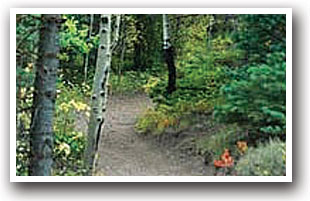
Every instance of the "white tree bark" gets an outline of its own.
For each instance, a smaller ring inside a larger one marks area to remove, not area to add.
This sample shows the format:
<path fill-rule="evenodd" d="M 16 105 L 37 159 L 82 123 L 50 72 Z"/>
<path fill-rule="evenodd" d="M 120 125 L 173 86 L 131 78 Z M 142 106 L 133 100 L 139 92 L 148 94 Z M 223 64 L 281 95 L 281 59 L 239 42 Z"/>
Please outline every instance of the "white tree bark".
<path fill-rule="evenodd" d="M 104 123 L 104 116 L 106 108 L 107 96 L 107 83 L 109 75 L 109 70 L 111 62 L 111 14 L 102 14 L 100 24 L 100 42 L 98 50 L 96 69 L 93 84 L 93 88 L 91 106 L 91 111 L 88 132 L 88 146 L 86 152 L 86 156 L 88 168 L 88 174 L 91 174 L 91 170 L 92 168 L 96 150 L 96 145 Z"/>
<path fill-rule="evenodd" d="M 91 112 L 88 131 L 88 145 L 86 153 L 86 157 L 88 165 L 88 172 L 89 176 L 92 173 L 93 165 L 101 131 L 104 127 L 105 119 L 108 94 L 108 86 L 109 74 L 112 56 L 112 48 L 117 44 L 119 37 L 119 31 L 121 19 L 121 15 L 117 15 L 116 18 L 115 31 L 112 44 L 111 39 L 111 14 L 101 14 L 100 31 L 100 44 L 98 50 L 96 69 L 93 83 L 93 87 L 91 108 Z"/>
<path fill-rule="evenodd" d="M 163 35 L 164 47 L 163 45 L 164 50 L 166 50 L 170 48 L 171 46 L 170 42 L 169 27 L 169 23 L 168 16 L 165 14 L 163 14 Z"/>

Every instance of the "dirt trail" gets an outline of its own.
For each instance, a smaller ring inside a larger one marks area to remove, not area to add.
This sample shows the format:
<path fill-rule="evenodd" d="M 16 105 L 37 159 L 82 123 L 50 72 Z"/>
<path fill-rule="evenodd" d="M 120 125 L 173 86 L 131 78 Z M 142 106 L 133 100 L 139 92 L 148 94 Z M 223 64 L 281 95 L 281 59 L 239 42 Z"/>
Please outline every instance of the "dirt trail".
<path fill-rule="evenodd" d="M 106 124 L 99 143 L 98 158 L 96 162 L 95 174 L 109 176 L 148 176 L 169 175 L 174 176 L 207 175 L 211 175 L 211 173 L 204 164 L 202 158 L 190 156 L 182 151 L 176 146 L 179 141 L 172 138 L 168 139 L 160 139 L 152 137 L 144 137 L 134 132 L 134 125 L 138 117 L 146 108 L 151 106 L 150 100 L 143 94 L 135 94 L 133 95 L 113 95 L 109 97 Z"/>

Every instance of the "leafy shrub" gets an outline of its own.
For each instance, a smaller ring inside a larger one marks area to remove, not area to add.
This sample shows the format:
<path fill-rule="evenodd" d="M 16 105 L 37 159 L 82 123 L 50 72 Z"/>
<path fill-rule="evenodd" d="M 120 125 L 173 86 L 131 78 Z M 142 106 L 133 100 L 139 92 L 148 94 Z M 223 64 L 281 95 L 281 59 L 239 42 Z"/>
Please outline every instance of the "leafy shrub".
<path fill-rule="evenodd" d="M 160 78 L 158 77 L 151 77 L 148 81 L 146 85 L 144 85 L 145 90 L 153 100 L 153 102 L 159 104 L 163 104 L 171 106 L 176 106 L 179 104 L 188 105 L 192 107 L 197 103 L 197 110 L 205 108 L 207 110 L 213 108 L 213 104 L 218 97 L 220 87 L 227 81 L 225 74 L 225 68 L 216 67 L 214 68 L 204 68 L 198 64 L 196 66 L 192 66 L 185 69 L 179 73 L 181 77 L 177 78 L 177 90 L 171 94 L 167 94 L 166 87 L 169 79 L 165 76 Z M 199 61 L 201 65 L 202 65 L 203 61 Z M 203 111 L 197 111 L 200 112 L 205 112 Z M 202 107 L 200 106 L 205 105 Z"/>
<path fill-rule="evenodd" d="M 124 71 L 122 75 L 118 75 L 114 73 L 111 73 L 111 75 L 109 79 L 109 82 L 112 88 L 112 93 L 115 92 L 115 93 L 136 92 L 142 91 L 144 90 L 143 86 L 147 83 L 148 80 L 151 75 L 150 74 L 146 72 L 130 71 Z"/>
<path fill-rule="evenodd" d="M 30 146 L 28 138 L 26 139 L 18 139 L 16 142 L 16 175 L 19 176 L 28 176 L 29 172 L 30 154 Z"/>
<path fill-rule="evenodd" d="M 33 67 L 33 63 L 27 63 L 26 67 L 22 68 L 16 68 L 17 83 L 16 92 L 17 101 L 16 99 L 17 104 L 16 113 L 16 138 L 17 136 L 16 143 L 16 175 L 27 176 L 28 172 L 30 152 L 29 135 L 31 119 L 31 112 L 33 97 L 33 93 L 34 89 L 33 84 L 34 78 Z"/>
<path fill-rule="evenodd" d="M 250 148 L 245 156 L 240 159 L 236 166 L 236 170 L 238 175 L 247 176 L 282 176 L 286 174 L 286 154 L 285 143 L 278 140 L 273 140 L 275 141 L 270 140 L 269 144 L 261 144 L 256 148 Z"/>
<path fill-rule="evenodd" d="M 229 68 L 234 67 L 239 59 L 243 57 L 243 51 L 233 48 L 232 41 L 228 35 L 218 37 L 212 40 L 212 47 L 208 47 L 206 36 L 204 34 L 198 37 L 200 41 L 186 41 L 183 47 L 185 51 L 182 51 L 180 57 L 183 59 L 177 60 L 177 71 L 176 88 L 178 89 L 171 94 L 167 94 L 166 88 L 168 81 L 168 77 L 164 76 L 153 78 L 147 82 L 147 91 L 148 93 L 155 103 L 173 106 L 177 105 L 180 102 L 185 102 L 189 105 L 193 106 L 193 103 L 200 103 L 195 110 L 198 112 L 206 113 L 211 112 L 216 101 L 218 101 L 219 95 L 220 87 L 229 81 L 228 73 L 230 72 Z M 201 110 L 205 108 L 205 112 Z M 202 107 L 202 102 L 204 106 Z"/>
<path fill-rule="evenodd" d="M 233 37 L 236 47 L 246 51 L 247 57 L 246 63 L 266 63 L 268 53 L 280 52 L 281 51 L 285 52 L 286 44 L 285 36 L 286 32 L 286 16 L 282 14 L 267 14 L 255 15 L 249 14 L 251 15 L 238 15 L 239 21 L 238 31 L 234 32 Z"/>
<path fill-rule="evenodd" d="M 210 103 L 206 102 L 203 100 L 196 102 L 192 102 L 184 101 L 180 100 L 171 106 L 164 104 L 159 104 L 154 108 L 150 108 L 145 111 L 139 118 L 135 126 L 138 133 L 161 134 L 168 130 L 169 128 L 169 132 L 179 132 L 188 128 L 193 125 L 197 124 L 197 123 L 204 126 L 204 123 L 209 123 L 205 121 L 206 111 L 210 111 L 211 109 Z"/>
<path fill-rule="evenodd" d="M 152 109 L 147 109 L 141 116 L 135 126 L 136 131 L 140 133 L 147 134 L 147 133 L 152 134 L 162 134 L 165 130 L 166 128 L 171 127 L 176 127 L 178 122 L 178 118 L 176 113 L 170 113 L 170 108 L 166 108 L 169 106 L 161 105 L 160 109 L 155 110 L 151 108 Z"/>
<path fill-rule="evenodd" d="M 281 53 L 276 53 L 272 54 L 269 54 L 267 64 L 263 64 L 258 66 L 248 67 L 243 67 L 248 69 L 241 75 L 241 79 L 237 78 L 221 88 L 221 93 L 224 98 L 224 102 L 216 106 L 214 113 L 215 118 L 230 123 L 237 123 L 241 125 L 248 124 L 256 128 L 258 132 L 262 132 L 274 136 L 280 136 L 281 134 L 285 134 L 285 124 L 286 120 L 285 115 L 286 108 L 285 107 L 286 97 L 285 70 L 286 66 L 285 59 L 285 55 Z"/>
<path fill-rule="evenodd" d="M 196 148 L 198 152 L 202 155 L 209 156 L 208 161 L 212 161 L 217 158 L 222 154 L 223 150 L 228 149 L 231 151 L 232 155 L 237 155 L 237 149 L 236 145 L 237 141 L 244 140 L 246 137 L 246 132 L 245 132 L 235 124 L 234 124 L 224 127 L 220 128 L 216 131 L 210 132 L 204 137 L 202 139 L 198 139 L 196 143 Z"/>
<path fill-rule="evenodd" d="M 54 123 L 54 131 L 55 135 L 54 146 L 54 160 L 53 175 L 85 175 L 86 171 L 83 159 L 84 159 L 84 153 L 86 146 L 86 135 L 85 131 L 78 131 L 76 127 L 78 116 L 82 116 L 85 118 L 89 117 L 89 112 L 90 108 L 86 102 L 87 98 L 84 97 L 83 88 L 74 87 L 70 90 L 60 81 L 57 86 L 59 95 L 56 101 L 56 105 Z"/>
<path fill-rule="evenodd" d="M 197 44 L 193 52 L 193 47 L 191 46 L 187 49 L 189 50 L 184 56 L 185 58 L 180 61 L 178 67 L 177 90 L 171 94 L 167 94 L 166 88 L 168 81 L 168 77 L 166 76 L 157 77 L 151 76 L 147 82 L 143 87 L 157 105 L 156 105 L 155 109 L 147 112 L 140 118 L 136 126 L 137 130 L 143 133 L 162 133 L 168 128 L 172 128 L 180 130 L 190 126 L 193 122 L 190 116 L 194 114 L 208 114 L 212 113 L 214 105 L 219 101 L 219 91 L 221 86 L 228 81 L 227 72 L 228 68 L 218 65 L 220 59 L 225 60 L 225 54 L 226 54 L 231 43 L 226 37 L 225 39 L 219 38 L 214 41 L 215 50 L 206 49 L 206 44 L 204 43 Z M 199 124 L 204 124 L 203 123 L 201 119 Z M 234 60 L 237 58 L 232 58 L 230 59 Z"/>
<path fill-rule="evenodd" d="M 76 176 L 81 175 L 85 175 L 86 171 L 85 165 L 83 160 L 85 147 L 86 147 L 86 139 L 85 135 L 81 132 L 71 131 L 67 131 L 67 133 L 58 133 L 55 136 L 54 160 L 54 165 L 53 174 L 58 175 L 72 175 Z"/>
<path fill-rule="evenodd" d="M 223 34 L 225 35 L 220 35 L 211 41 L 211 45 L 210 49 L 208 49 L 209 60 L 211 60 L 214 66 L 222 66 L 235 67 L 240 66 L 241 62 L 244 60 L 245 56 L 245 51 L 237 48 L 234 44 L 234 42 L 229 34 Z"/>
<path fill-rule="evenodd" d="M 58 96 L 56 100 L 54 123 L 54 143 L 53 158 L 54 162 L 53 171 L 53 175 L 84 175 L 85 173 L 83 158 L 85 146 L 86 146 L 86 133 L 77 130 L 76 125 L 76 117 L 79 115 L 87 118 L 90 109 L 86 102 L 88 96 L 84 94 L 89 94 L 89 86 L 83 85 L 81 88 L 73 86 L 70 87 L 62 82 L 57 82 L 57 90 Z M 29 161 L 30 157 L 29 132 L 31 120 L 31 110 L 25 110 L 17 113 L 17 118 L 20 125 L 16 125 L 24 127 L 18 137 L 16 144 L 16 174 L 20 176 L 25 176 L 29 175 Z M 20 103 L 22 108 L 29 107 L 32 105 L 32 99 L 33 87 L 27 88 L 20 88 L 20 97 L 26 100 Z"/>
<path fill-rule="evenodd" d="M 59 37 L 60 47 L 60 52 L 58 55 L 60 62 L 60 70 L 64 79 L 71 82 L 75 84 L 80 84 L 86 81 L 89 85 L 92 79 L 88 79 L 84 80 L 84 74 L 85 56 L 89 56 L 90 61 L 91 59 L 91 53 L 94 54 L 96 48 L 99 44 L 99 35 L 92 35 L 88 36 L 89 28 L 85 23 L 81 20 L 79 15 L 73 15 L 62 15 L 62 18 L 66 21 L 62 25 L 60 29 Z M 87 77 L 92 78 L 94 73 L 95 65 L 89 62 Z"/>
<path fill-rule="evenodd" d="M 90 51 L 91 50 L 89 49 L 93 47 L 93 44 L 85 42 L 88 40 L 86 40 L 88 32 L 88 28 L 84 26 L 84 29 L 78 29 L 77 24 L 78 26 L 78 20 L 75 20 L 74 17 L 69 18 L 68 20 L 66 16 L 62 17 L 67 20 L 65 22 L 63 25 L 63 29 L 65 30 L 60 33 L 60 45 L 68 50 L 69 49 L 75 50 L 76 47 L 76 51 L 81 51 L 79 52 L 86 53 Z"/>

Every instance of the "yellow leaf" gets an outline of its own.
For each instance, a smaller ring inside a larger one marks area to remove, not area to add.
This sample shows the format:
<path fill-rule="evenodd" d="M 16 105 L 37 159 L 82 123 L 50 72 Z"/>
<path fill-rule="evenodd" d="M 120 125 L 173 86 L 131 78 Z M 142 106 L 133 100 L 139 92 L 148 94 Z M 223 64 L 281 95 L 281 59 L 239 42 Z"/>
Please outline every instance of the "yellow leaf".
<path fill-rule="evenodd" d="M 70 146 L 64 142 L 60 144 L 59 147 L 59 151 L 62 152 L 62 151 L 66 153 L 64 154 L 67 156 L 70 154 L 71 150 Z"/>
<path fill-rule="evenodd" d="M 75 139 L 73 140 L 80 138 L 84 137 L 83 136 L 83 133 L 81 132 L 76 132 L 76 135 L 71 139 Z"/>
<path fill-rule="evenodd" d="M 246 141 L 238 141 L 237 143 L 237 147 L 238 149 L 242 154 L 246 152 L 248 148 L 247 143 Z"/>

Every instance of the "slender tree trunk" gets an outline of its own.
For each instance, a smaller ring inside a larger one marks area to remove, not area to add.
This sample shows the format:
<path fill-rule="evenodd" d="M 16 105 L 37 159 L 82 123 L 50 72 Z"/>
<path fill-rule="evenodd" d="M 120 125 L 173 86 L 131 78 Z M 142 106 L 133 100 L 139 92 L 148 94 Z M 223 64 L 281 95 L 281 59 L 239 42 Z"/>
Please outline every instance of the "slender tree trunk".
<path fill-rule="evenodd" d="M 101 17 L 99 35 L 100 33 L 100 44 L 98 50 L 96 69 L 93 83 L 93 87 L 91 108 L 91 112 L 88 131 L 88 146 L 86 152 L 86 157 L 88 168 L 88 174 L 90 175 L 91 173 L 97 145 L 98 141 L 104 121 L 104 114 L 106 109 L 107 95 L 107 83 L 109 75 L 109 70 L 111 62 L 111 28 L 111 14 L 102 14 Z"/>
<path fill-rule="evenodd" d="M 86 53 L 85 58 L 84 74 L 84 83 L 86 83 L 87 77 L 88 66 L 89 60 L 89 53 L 90 52 Z M 89 29 L 88 40 L 90 40 L 92 33 L 94 18 L 94 14 L 91 14 L 90 17 L 90 24 Z"/>
<path fill-rule="evenodd" d="M 124 14 L 121 21 L 122 25 L 120 32 L 119 30 L 120 34 L 120 41 L 121 45 L 120 50 L 120 61 L 117 65 L 117 71 L 118 79 L 118 83 L 120 83 L 121 79 L 121 73 L 124 63 L 125 54 L 126 50 L 126 37 L 127 39 L 126 26 L 125 20 L 126 18 Z"/>
<path fill-rule="evenodd" d="M 209 15 L 209 22 L 206 30 L 207 32 L 207 47 L 210 48 L 211 48 L 212 36 L 212 31 L 214 23 L 214 19 L 213 15 Z"/>
<path fill-rule="evenodd" d="M 20 106 L 22 101 L 21 98 L 21 85 L 20 87 L 21 79 L 21 75 L 19 74 L 17 74 L 16 81 L 16 115 L 16 126 L 17 130 L 16 135 L 16 140 L 19 140 L 22 133 L 23 132 L 22 125 L 23 124 L 20 118 L 18 118 L 20 112 L 21 106 Z M 23 68 L 24 60 L 24 56 L 21 56 L 20 58 L 20 62 L 16 61 L 16 71 L 18 72 Z"/>
<path fill-rule="evenodd" d="M 50 14 L 46 15 L 42 15 L 42 26 L 40 34 L 39 56 L 36 67 L 36 76 L 34 86 L 34 99 L 30 135 L 31 158 L 30 167 L 30 175 L 37 176 L 47 176 L 51 175 L 52 164 L 53 162 L 52 158 L 53 146 L 53 119 L 56 94 L 56 89 L 57 69 L 59 65 L 59 61 L 56 56 L 59 51 L 58 34 L 60 18 L 60 15 L 56 14 Z"/>
<path fill-rule="evenodd" d="M 122 69 L 124 65 L 124 60 L 126 49 L 126 42 L 124 41 L 122 45 L 121 53 L 120 58 L 120 63 L 118 65 L 118 73 L 117 71 L 118 75 L 118 79 L 120 83 L 120 81 L 122 72 Z"/>
<path fill-rule="evenodd" d="M 144 70 L 145 66 L 145 62 L 143 56 L 144 56 L 143 51 L 143 42 L 144 38 L 143 33 L 144 35 L 143 24 L 143 15 L 140 14 L 135 16 L 136 18 L 135 27 L 137 34 L 137 40 L 135 40 L 134 47 L 134 59 L 133 57 L 134 63 L 134 69 L 137 70 Z"/>
<path fill-rule="evenodd" d="M 163 40 L 164 44 L 163 46 L 165 58 L 168 68 L 168 80 L 167 93 L 170 94 L 174 91 L 176 90 L 176 68 L 174 62 L 174 57 L 173 48 L 170 41 L 169 28 L 169 20 L 167 15 L 165 14 L 163 14 Z"/>
<path fill-rule="evenodd" d="M 120 31 L 121 15 L 119 14 L 116 15 L 116 20 L 114 28 L 114 35 L 113 42 L 111 46 L 111 51 L 113 52 L 118 44 L 120 32 Z"/>

